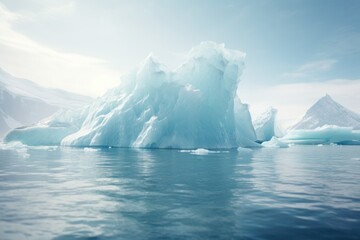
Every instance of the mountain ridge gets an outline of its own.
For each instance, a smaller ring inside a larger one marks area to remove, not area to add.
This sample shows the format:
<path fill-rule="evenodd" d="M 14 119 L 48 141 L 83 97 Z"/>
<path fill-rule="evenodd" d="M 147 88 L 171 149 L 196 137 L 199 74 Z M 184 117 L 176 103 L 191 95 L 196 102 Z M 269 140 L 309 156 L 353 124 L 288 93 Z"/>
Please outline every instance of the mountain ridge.
<path fill-rule="evenodd" d="M 343 127 L 351 127 L 356 130 L 360 130 L 360 116 L 356 113 L 350 110 L 344 106 L 335 101 L 330 95 L 326 94 L 311 106 L 307 111 L 304 116 L 301 120 L 291 127 L 292 130 L 305 129 L 313 129 L 327 125 L 333 125 Z"/>
<path fill-rule="evenodd" d="M 47 88 L 39 85 L 31 80 L 15 77 L 4 70 L 0 66 L 0 137 L 12 128 L 33 124 L 51 115 L 60 109 L 78 108 L 85 104 L 90 102 L 93 98 L 77 94 L 68 92 L 64 90 L 52 88 Z"/>

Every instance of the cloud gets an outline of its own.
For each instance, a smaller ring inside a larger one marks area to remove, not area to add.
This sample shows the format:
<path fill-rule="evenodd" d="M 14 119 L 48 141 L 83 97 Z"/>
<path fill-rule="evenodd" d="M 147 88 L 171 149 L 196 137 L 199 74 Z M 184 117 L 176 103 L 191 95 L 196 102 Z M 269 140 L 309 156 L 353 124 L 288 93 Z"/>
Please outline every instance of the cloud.
<path fill-rule="evenodd" d="M 67 90 L 95 96 L 103 93 L 110 87 L 117 85 L 120 74 L 119 71 L 110 68 L 108 62 L 102 59 L 89 56 L 72 53 L 62 52 L 39 43 L 31 39 L 25 35 L 13 29 L 13 24 L 17 21 L 24 20 L 23 16 L 10 11 L 4 6 L 0 4 L 0 66 L 13 75 L 30 79 L 37 82 L 42 85 L 50 87 L 62 88 Z"/>
<path fill-rule="evenodd" d="M 283 76 L 285 78 L 303 78 L 311 76 L 313 74 L 320 72 L 325 72 L 330 70 L 337 62 L 337 60 L 333 59 L 326 59 L 324 60 L 314 61 L 306 63 L 297 68 L 294 72 L 284 73 Z"/>
<path fill-rule="evenodd" d="M 24 14 L 30 19 L 35 19 L 39 17 L 50 17 L 68 15 L 74 13 L 76 8 L 76 5 L 74 1 L 69 0 L 67 1 L 62 1 L 64 2 L 58 1 L 51 1 L 49 2 L 45 1 L 41 2 L 38 8 L 34 11 L 28 11 Z"/>
<path fill-rule="evenodd" d="M 74 11 L 75 7 L 75 3 L 72 1 L 68 2 L 63 4 L 52 6 L 46 9 L 45 9 L 44 13 L 49 14 L 65 14 L 72 13 Z"/>
<path fill-rule="evenodd" d="M 21 15 L 11 12 L 4 7 L 0 2 L 0 24 L 3 25 L 9 25 L 9 22 L 12 22 L 17 20 L 22 17 L 21 16 Z"/>

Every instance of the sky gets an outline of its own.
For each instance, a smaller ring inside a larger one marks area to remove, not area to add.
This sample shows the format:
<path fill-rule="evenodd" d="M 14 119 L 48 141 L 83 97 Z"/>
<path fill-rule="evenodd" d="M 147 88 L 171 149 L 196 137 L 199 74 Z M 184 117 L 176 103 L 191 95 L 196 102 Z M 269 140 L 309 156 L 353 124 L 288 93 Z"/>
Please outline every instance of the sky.
<path fill-rule="evenodd" d="M 0 0 L 0 67 L 14 76 L 26 78 L 48 87 L 54 87 L 92 96 L 101 96 L 107 89 L 117 86 L 121 81 L 121 76 L 135 68 L 147 56 L 151 53 L 170 68 L 174 68 L 183 62 L 190 48 L 204 41 L 213 41 L 225 44 L 227 48 L 240 50 L 246 53 L 245 68 L 238 91 L 241 100 L 249 105 L 254 118 L 271 105 L 278 109 L 279 118 L 285 125 L 289 125 L 301 117 L 314 102 L 328 92 L 335 100 L 360 114 L 360 0 L 273 0 L 239 0 L 235 1 L 189 0 L 134 0 L 130 1 L 112 0 L 103 1 L 99 0 Z"/>

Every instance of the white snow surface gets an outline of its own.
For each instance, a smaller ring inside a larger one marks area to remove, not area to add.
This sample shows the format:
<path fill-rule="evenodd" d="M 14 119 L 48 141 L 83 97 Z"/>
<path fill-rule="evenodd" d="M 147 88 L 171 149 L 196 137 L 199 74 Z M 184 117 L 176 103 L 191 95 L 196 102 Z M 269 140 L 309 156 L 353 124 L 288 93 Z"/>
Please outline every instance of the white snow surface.
<path fill-rule="evenodd" d="M 79 110 L 68 110 L 34 126 L 14 130 L 5 137 L 5 141 L 20 141 L 29 145 L 44 145 L 97 146 L 160 148 L 198 149 L 235 148 L 239 146 L 247 147 L 256 146 L 256 136 L 247 104 L 241 103 L 236 93 L 243 68 L 245 54 L 239 51 L 227 49 L 224 45 L 211 42 L 203 42 L 191 50 L 186 61 L 173 71 L 169 70 L 151 55 L 145 59 L 139 67 L 121 79 L 122 84 L 118 87 L 109 91 L 90 105 Z"/>

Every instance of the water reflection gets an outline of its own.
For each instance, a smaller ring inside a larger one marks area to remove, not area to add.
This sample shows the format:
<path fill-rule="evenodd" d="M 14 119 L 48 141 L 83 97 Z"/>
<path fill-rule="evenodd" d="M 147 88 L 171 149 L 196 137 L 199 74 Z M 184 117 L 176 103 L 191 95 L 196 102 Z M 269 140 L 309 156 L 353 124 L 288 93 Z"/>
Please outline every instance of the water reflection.
<path fill-rule="evenodd" d="M 348 148 L 345 152 L 340 148 L 329 149 L 321 148 L 298 147 L 286 149 L 257 149 L 240 153 L 235 151 L 214 153 L 206 155 L 194 155 L 173 150 L 100 149 L 88 151 L 78 148 L 60 148 L 53 151 L 30 149 L 28 158 L 24 158 L 11 151 L 0 151 L 0 239 L 70 239 L 88 237 L 123 239 L 190 238 L 218 239 L 241 238 L 279 238 L 278 232 L 282 234 L 280 238 L 302 239 L 307 236 L 339 236 L 350 239 L 358 233 L 360 209 L 360 188 L 358 184 L 360 168 L 360 162 L 351 160 L 358 148 Z M 318 229 L 324 229 L 325 233 Z"/>

